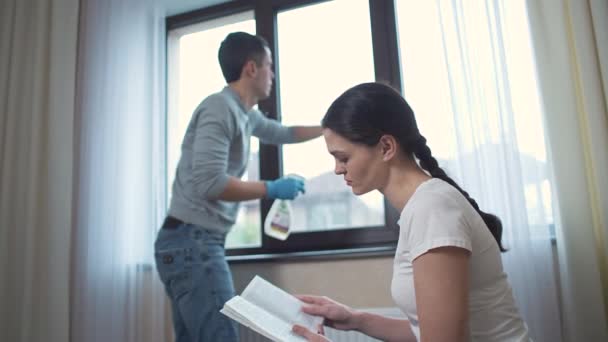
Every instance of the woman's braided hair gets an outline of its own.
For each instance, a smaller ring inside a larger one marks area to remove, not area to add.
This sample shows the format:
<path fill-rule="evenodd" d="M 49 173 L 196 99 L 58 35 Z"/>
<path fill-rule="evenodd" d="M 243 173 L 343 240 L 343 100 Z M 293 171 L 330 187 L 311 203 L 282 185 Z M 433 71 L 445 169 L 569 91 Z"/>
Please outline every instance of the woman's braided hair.
<path fill-rule="evenodd" d="M 432 177 L 441 179 L 459 190 L 472 206 L 477 211 L 496 240 L 501 251 L 505 251 L 501 243 L 502 227 L 501 220 L 497 216 L 481 211 L 476 201 L 451 178 L 445 172 L 438 164 L 426 142 L 425 138 L 419 132 L 413 111 L 409 105 L 399 93 L 389 86 L 379 83 L 363 83 L 347 90 L 332 103 L 322 121 L 322 127 L 328 128 L 352 142 L 374 147 L 383 135 L 388 134 L 394 136 L 404 151 L 409 155 L 415 156 L 419 161 L 421 167 L 429 173 Z"/>

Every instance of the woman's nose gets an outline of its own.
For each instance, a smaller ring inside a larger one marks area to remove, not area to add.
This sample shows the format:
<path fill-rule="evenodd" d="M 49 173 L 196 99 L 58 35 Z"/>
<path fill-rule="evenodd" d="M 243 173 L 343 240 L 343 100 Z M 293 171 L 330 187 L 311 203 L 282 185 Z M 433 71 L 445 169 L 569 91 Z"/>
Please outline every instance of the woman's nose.
<path fill-rule="evenodd" d="M 345 172 L 344 168 L 342 167 L 337 163 L 336 163 L 334 171 L 336 175 L 344 174 Z"/>

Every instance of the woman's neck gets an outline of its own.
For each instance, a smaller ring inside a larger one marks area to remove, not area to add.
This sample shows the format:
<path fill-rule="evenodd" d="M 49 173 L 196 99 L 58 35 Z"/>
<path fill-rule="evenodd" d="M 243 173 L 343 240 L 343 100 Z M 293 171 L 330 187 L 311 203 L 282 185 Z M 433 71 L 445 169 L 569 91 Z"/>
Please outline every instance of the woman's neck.
<path fill-rule="evenodd" d="M 390 170 L 388 179 L 383 189 L 379 191 L 384 194 L 391 205 L 400 212 L 402 212 L 405 206 L 416 190 L 421 184 L 433 177 L 430 176 L 417 166 L 411 166 L 403 167 L 403 165 L 400 167 L 395 167 Z"/>

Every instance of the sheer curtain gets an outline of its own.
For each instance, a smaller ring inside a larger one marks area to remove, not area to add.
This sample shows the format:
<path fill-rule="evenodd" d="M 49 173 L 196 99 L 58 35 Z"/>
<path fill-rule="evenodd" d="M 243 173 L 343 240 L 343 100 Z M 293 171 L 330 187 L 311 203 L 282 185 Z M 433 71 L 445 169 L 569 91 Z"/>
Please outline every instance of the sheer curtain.
<path fill-rule="evenodd" d="M 164 213 L 164 156 L 157 152 L 164 150 L 162 123 L 164 119 L 164 14 L 157 2 L 141 0 L 85 0 L 81 2 L 78 71 L 77 113 L 79 120 L 76 126 L 78 143 L 75 202 L 76 216 L 73 253 L 71 331 L 73 341 L 167 341 L 170 337 L 164 293 L 153 266 L 153 244 L 156 229 Z"/>
<path fill-rule="evenodd" d="M 569 341 L 608 341 L 608 152 L 608 2 L 601 0 L 578 1 L 570 0 L 537 0 L 527 2 L 545 111 L 548 115 L 546 123 L 553 163 L 560 222 L 558 226 L 558 245 L 562 291 L 565 335 Z"/>
<path fill-rule="evenodd" d="M 559 299 L 552 240 L 554 224 L 551 181 L 549 175 L 550 162 L 546 153 L 540 101 L 537 89 L 524 0 L 494 1 L 424 1 L 396 1 L 399 26 L 404 93 L 416 113 L 421 132 L 425 135 L 433 152 L 450 175 L 477 200 L 483 210 L 498 215 L 504 226 L 503 239 L 508 250 L 503 256 L 503 262 L 520 309 L 535 341 L 561 341 Z"/>
<path fill-rule="evenodd" d="M 78 16 L 78 0 L 1 0 L 0 6 L 0 341 L 28 342 L 33 341 L 63 342 L 69 340 L 69 267 L 72 201 L 73 134 Z"/>

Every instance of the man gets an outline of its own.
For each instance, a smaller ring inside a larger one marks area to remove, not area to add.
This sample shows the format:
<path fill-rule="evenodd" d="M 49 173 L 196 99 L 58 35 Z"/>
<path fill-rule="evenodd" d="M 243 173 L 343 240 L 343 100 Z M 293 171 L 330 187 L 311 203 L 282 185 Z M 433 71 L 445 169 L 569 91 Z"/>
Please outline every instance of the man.
<path fill-rule="evenodd" d="M 299 179 L 283 178 L 272 181 L 243 181 L 239 178 L 246 172 L 249 155 L 250 135 L 257 136 L 263 143 L 276 144 L 303 142 L 321 136 L 320 126 L 305 126 L 286 127 L 274 120 L 270 120 L 253 108 L 259 101 L 269 96 L 274 78 L 271 54 L 266 41 L 260 37 L 241 32 L 236 32 L 228 35 L 221 44 L 218 57 L 227 86 L 220 92 L 209 96 L 194 111 L 182 144 L 182 153 L 177 169 L 169 212 L 154 244 L 157 269 L 171 301 L 176 342 L 238 341 L 236 324 L 219 312 L 225 302 L 235 294 L 232 278 L 224 253 L 225 236 L 235 221 L 240 201 L 262 198 L 294 199 L 304 189 L 304 183 Z"/>

